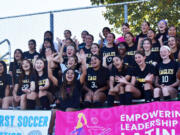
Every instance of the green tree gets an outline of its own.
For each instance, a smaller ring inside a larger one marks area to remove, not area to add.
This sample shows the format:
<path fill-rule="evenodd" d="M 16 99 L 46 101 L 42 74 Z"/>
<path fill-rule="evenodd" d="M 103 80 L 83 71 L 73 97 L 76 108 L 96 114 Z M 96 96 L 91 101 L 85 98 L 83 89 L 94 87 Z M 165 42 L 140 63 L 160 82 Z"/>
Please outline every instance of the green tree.
<path fill-rule="evenodd" d="M 180 33 L 180 0 L 152 0 L 149 2 L 145 2 L 133 4 L 129 4 L 128 7 L 128 23 L 130 24 L 132 32 L 135 34 L 140 33 L 140 29 L 141 23 L 145 20 L 149 22 L 150 22 L 152 28 L 156 30 L 157 30 L 157 24 L 160 20 L 164 19 L 168 21 L 168 25 L 174 25 L 177 27 L 179 35 Z M 103 13 L 104 17 L 108 20 L 110 24 L 114 26 L 113 31 L 120 33 L 121 29 L 120 30 L 121 25 L 124 21 L 124 6 L 113 6 L 109 7 L 106 7 L 106 11 L 107 12 Z M 122 2 L 133 1 L 131 0 L 91 0 L 91 2 L 94 6 L 94 4 L 98 5 L 103 4 L 117 3 Z"/>

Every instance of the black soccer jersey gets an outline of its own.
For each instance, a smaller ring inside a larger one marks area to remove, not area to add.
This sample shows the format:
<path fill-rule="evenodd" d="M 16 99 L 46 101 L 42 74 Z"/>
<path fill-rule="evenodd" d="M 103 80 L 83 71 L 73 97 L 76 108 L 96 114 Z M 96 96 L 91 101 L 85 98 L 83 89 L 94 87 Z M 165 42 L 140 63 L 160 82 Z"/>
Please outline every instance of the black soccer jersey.
<path fill-rule="evenodd" d="M 74 88 L 71 96 L 70 94 L 70 90 L 71 86 L 67 85 L 66 92 L 66 98 L 62 99 L 64 98 L 61 98 L 61 96 L 59 97 L 60 103 L 60 107 L 65 110 L 67 108 L 79 108 L 80 106 L 80 100 L 82 85 L 79 80 L 76 80 L 75 85 L 73 88 Z M 61 83 L 58 85 L 60 86 L 63 84 Z"/>
<path fill-rule="evenodd" d="M 30 88 L 30 84 L 33 80 L 34 81 L 34 83 L 36 78 L 34 74 L 30 74 L 32 75 L 24 75 L 24 78 L 23 76 L 22 80 L 20 80 L 21 78 L 19 76 L 18 80 L 17 78 L 15 84 L 21 84 L 21 85 L 18 90 L 17 95 L 19 95 L 19 96 L 23 94 L 26 94 L 22 91 Z M 21 81 L 23 82 L 20 82 Z"/>
<path fill-rule="evenodd" d="M 157 65 L 157 69 L 158 73 L 157 74 L 159 77 L 159 82 L 160 86 L 162 84 L 166 85 L 170 85 L 176 82 L 176 73 L 178 69 L 178 63 L 174 61 L 171 60 L 170 62 L 166 64 L 162 63 L 160 63 Z"/>
<path fill-rule="evenodd" d="M 5 75 L 0 76 L 0 98 L 4 98 L 5 96 L 5 90 L 7 85 L 11 85 L 11 80 L 12 82 L 11 77 L 11 76 L 7 74 Z"/>
<path fill-rule="evenodd" d="M 30 51 L 27 51 L 23 53 L 24 58 L 29 60 L 33 63 L 34 56 L 38 55 L 37 56 L 39 57 L 39 52 L 38 54 L 35 50 L 35 52 L 31 54 L 31 53 L 28 52 Z"/>
<path fill-rule="evenodd" d="M 110 76 L 114 76 L 112 77 L 119 76 L 124 76 L 125 78 L 126 75 L 130 75 L 130 69 L 129 68 L 125 68 L 120 71 L 118 71 L 118 69 L 113 66 L 110 72 Z"/>
<path fill-rule="evenodd" d="M 14 81 L 17 77 L 18 78 L 22 71 L 21 68 L 21 64 L 19 63 L 11 62 L 10 65 L 9 71 L 11 71 L 13 75 L 13 79 Z"/>
<path fill-rule="evenodd" d="M 87 69 L 86 82 L 88 88 L 94 91 L 96 91 L 96 90 L 105 86 L 107 86 L 107 82 L 109 79 L 109 70 L 103 67 L 101 68 L 100 69 L 96 71 L 92 68 L 89 68 Z M 98 77 L 99 74 L 99 79 Z"/>
<path fill-rule="evenodd" d="M 107 46 L 103 46 L 105 47 L 101 48 L 100 53 L 101 51 L 101 55 L 102 59 L 104 56 L 108 56 L 106 60 L 107 65 L 111 64 L 114 56 L 118 55 L 118 49 L 115 47 L 108 48 Z"/>
<path fill-rule="evenodd" d="M 145 77 L 149 74 L 155 74 L 156 72 L 155 71 L 155 67 L 149 64 L 146 64 L 146 66 L 144 70 L 142 72 L 139 66 L 137 66 L 133 69 L 132 70 L 132 76 L 135 76 L 136 77 L 136 81 L 138 85 L 143 85 L 145 82 Z"/>
<path fill-rule="evenodd" d="M 157 42 L 152 44 L 152 46 L 151 50 L 154 54 L 155 53 L 159 54 L 160 50 L 160 44 L 157 40 Z"/>
<path fill-rule="evenodd" d="M 179 49 L 174 53 L 173 52 L 174 59 L 177 63 L 178 61 Z"/>
<path fill-rule="evenodd" d="M 42 86 L 44 87 L 46 83 L 46 79 L 48 79 L 48 75 L 49 74 L 45 73 L 41 76 L 38 76 L 38 89 L 41 85 Z"/>
<path fill-rule="evenodd" d="M 89 64 L 91 60 L 92 52 L 91 54 L 91 49 L 87 49 L 85 46 L 83 49 L 86 55 L 87 55 L 86 62 L 87 63 Z"/>
<path fill-rule="evenodd" d="M 152 53 L 148 56 L 146 56 L 145 62 L 148 64 L 153 64 L 153 62 L 159 63 L 161 60 L 159 53 L 155 53 L 151 52 Z"/>

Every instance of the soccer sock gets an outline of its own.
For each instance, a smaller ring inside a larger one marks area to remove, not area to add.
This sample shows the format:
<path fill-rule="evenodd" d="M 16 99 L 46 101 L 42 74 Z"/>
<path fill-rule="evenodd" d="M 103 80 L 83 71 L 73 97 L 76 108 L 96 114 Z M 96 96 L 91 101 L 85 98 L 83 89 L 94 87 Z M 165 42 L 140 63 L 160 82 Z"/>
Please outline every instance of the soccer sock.
<path fill-rule="evenodd" d="M 126 105 L 131 105 L 132 103 L 132 93 L 130 92 L 126 92 L 125 95 L 125 101 Z"/>
<path fill-rule="evenodd" d="M 51 109 L 50 108 L 50 105 L 49 100 L 47 96 L 42 96 L 40 99 L 40 104 L 41 102 L 42 109 L 47 110 Z"/>
<path fill-rule="evenodd" d="M 164 100 L 170 100 L 172 98 L 169 96 L 164 96 Z"/>
<path fill-rule="evenodd" d="M 93 105 L 95 108 L 99 108 L 103 106 L 103 103 L 98 101 L 97 101 L 93 103 Z"/>
<path fill-rule="evenodd" d="M 154 98 L 154 101 L 160 101 L 160 97 L 156 97 L 158 98 Z"/>
<path fill-rule="evenodd" d="M 126 95 L 124 94 L 120 94 L 119 97 L 120 105 L 125 105 L 126 103 Z"/>
<path fill-rule="evenodd" d="M 27 99 L 27 110 L 34 110 L 35 109 L 36 101 L 35 100 Z"/>
<path fill-rule="evenodd" d="M 112 95 L 108 95 L 107 100 L 108 104 L 107 102 L 108 106 L 108 107 L 112 107 L 114 104 L 114 96 Z"/>
<path fill-rule="evenodd" d="M 152 98 L 152 90 L 149 89 L 149 90 L 144 91 L 145 102 L 151 102 Z"/>

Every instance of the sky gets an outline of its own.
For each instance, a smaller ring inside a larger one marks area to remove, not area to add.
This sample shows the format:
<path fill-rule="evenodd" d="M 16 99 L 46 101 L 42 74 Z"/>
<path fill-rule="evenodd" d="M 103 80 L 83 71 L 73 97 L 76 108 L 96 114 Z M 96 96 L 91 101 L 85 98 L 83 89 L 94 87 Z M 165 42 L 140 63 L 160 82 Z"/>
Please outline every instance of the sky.
<path fill-rule="evenodd" d="M 36 16 L 24 17 L 12 19 L 0 20 L 0 41 L 6 38 L 10 39 L 11 45 L 12 55 L 16 48 L 20 48 L 24 51 L 28 51 L 28 40 L 33 39 L 37 40 L 37 47 L 38 51 L 43 41 L 43 35 L 45 31 L 50 29 L 49 18 L 49 14 L 45 15 L 40 15 Z M 105 20 L 102 14 L 105 10 L 105 8 L 100 8 L 96 9 L 92 9 L 76 11 L 56 13 L 54 15 L 54 40 L 57 37 L 63 39 L 63 31 L 66 29 L 71 29 L 73 37 L 76 36 L 81 43 L 80 33 L 84 30 L 88 30 L 92 34 L 93 34 L 95 38 L 96 43 L 99 39 L 99 34 L 104 26 L 107 26 L 111 28 L 107 20 Z M 17 15 L 40 12 L 64 9 L 82 7 L 91 6 L 90 0 L 5 0 L 1 2 L 0 17 L 12 16 Z M 7 51 L 7 45 L 1 45 L 0 52 L 1 57 L 6 49 Z"/>

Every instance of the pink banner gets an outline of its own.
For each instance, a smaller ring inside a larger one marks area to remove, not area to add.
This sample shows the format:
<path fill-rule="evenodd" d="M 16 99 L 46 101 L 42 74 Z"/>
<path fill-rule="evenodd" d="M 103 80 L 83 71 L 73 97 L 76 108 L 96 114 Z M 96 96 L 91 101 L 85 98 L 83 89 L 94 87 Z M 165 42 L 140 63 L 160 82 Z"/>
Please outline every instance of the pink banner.
<path fill-rule="evenodd" d="M 56 124 L 55 131 L 56 135 L 180 135 L 180 102 L 176 101 L 177 102 L 155 102 L 146 104 L 127 106 L 122 106 L 104 109 L 86 109 L 81 111 L 73 112 L 67 112 L 57 111 L 56 116 Z"/>

